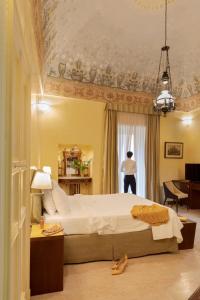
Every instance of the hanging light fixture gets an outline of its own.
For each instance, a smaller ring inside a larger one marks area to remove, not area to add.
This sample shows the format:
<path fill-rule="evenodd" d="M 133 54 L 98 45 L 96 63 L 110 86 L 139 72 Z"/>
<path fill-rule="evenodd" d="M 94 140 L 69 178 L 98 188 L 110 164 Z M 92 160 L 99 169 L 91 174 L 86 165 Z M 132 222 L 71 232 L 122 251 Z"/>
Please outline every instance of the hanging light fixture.
<path fill-rule="evenodd" d="M 156 82 L 156 98 L 154 101 L 154 107 L 155 111 L 164 113 L 165 116 L 167 112 L 169 112 L 175 110 L 175 99 L 172 95 L 172 83 L 170 70 L 169 55 L 169 51 L 170 47 L 168 46 L 167 45 L 167 8 L 168 0 L 165 0 L 165 45 L 161 48 L 161 52 L 159 66 L 158 74 Z"/>

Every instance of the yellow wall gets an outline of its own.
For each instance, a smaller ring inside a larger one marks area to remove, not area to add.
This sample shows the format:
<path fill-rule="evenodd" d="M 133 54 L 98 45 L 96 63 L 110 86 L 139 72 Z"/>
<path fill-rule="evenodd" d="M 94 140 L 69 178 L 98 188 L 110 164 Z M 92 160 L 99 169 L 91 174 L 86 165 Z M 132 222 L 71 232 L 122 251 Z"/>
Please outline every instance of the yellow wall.
<path fill-rule="evenodd" d="M 196 163 L 200 163 L 200 120 L 198 114 L 192 119 L 192 124 L 188 125 L 184 125 L 181 119 L 184 115 L 182 116 L 175 113 L 170 113 L 165 117 L 161 117 L 160 128 L 160 181 L 161 182 L 173 179 L 185 179 L 185 163 L 192 162 Z M 183 142 L 184 144 L 183 155 L 183 159 L 168 159 L 164 158 L 164 142 Z"/>
<path fill-rule="evenodd" d="M 32 111 L 32 164 L 41 167 L 44 165 L 50 165 L 53 170 L 53 177 L 57 179 L 57 157 L 59 144 L 69 144 L 90 145 L 94 152 L 94 156 L 92 168 L 93 170 L 93 182 L 92 193 L 101 193 L 101 177 L 103 150 L 104 120 L 104 112 L 105 104 L 103 103 L 84 100 L 54 98 L 50 99 L 51 109 L 49 112 L 40 112 Z M 160 124 L 160 183 L 162 187 L 163 181 L 174 179 L 185 179 L 185 163 L 190 162 L 200 163 L 200 119 L 198 114 L 195 115 L 191 125 L 187 126 L 180 120 L 184 115 L 177 112 L 167 114 L 167 117 L 161 117 Z M 183 142 L 184 146 L 183 155 L 183 159 L 168 159 L 164 158 L 164 142 Z"/>
<path fill-rule="evenodd" d="M 105 104 L 103 103 L 84 100 L 68 99 L 63 100 L 54 98 L 55 99 L 50 99 L 51 110 L 46 112 L 38 112 L 33 106 L 32 113 L 32 164 L 41 167 L 44 165 L 48 165 L 52 167 L 52 174 L 54 178 L 57 178 L 58 166 L 57 162 L 58 154 L 58 144 L 68 144 L 89 145 L 93 150 L 93 155 L 94 155 L 92 163 L 93 176 L 92 193 L 97 194 L 101 192 L 102 159 L 104 127 L 104 112 Z M 39 161 L 41 165 L 37 165 Z M 40 151 L 40 158 L 38 156 Z"/>
<path fill-rule="evenodd" d="M 186 126 L 187 140 L 187 162 L 190 163 L 200 163 L 200 115 L 198 115 L 192 120 L 192 124 L 187 127 Z"/>

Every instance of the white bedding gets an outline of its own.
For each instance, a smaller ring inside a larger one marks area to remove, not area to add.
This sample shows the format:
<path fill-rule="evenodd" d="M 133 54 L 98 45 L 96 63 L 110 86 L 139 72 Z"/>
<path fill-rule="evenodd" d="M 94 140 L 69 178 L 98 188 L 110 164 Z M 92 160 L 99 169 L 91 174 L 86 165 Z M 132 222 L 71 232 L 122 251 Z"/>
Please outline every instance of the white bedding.
<path fill-rule="evenodd" d="M 138 204 L 153 205 L 152 201 L 130 194 L 113 194 L 109 195 L 82 195 L 66 196 L 65 202 L 67 201 L 70 211 L 64 215 L 56 214 L 52 216 L 44 214 L 46 223 L 60 223 L 63 227 L 66 234 L 89 234 L 93 233 L 104 234 L 115 234 L 136 231 L 141 231 L 149 228 L 150 225 L 142 221 L 133 218 L 130 212 L 133 205 Z M 181 229 L 183 226 L 173 209 L 169 208 L 169 223 L 158 226 L 152 226 L 153 240 L 176 237 L 179 244 L 182 240 Z"/>

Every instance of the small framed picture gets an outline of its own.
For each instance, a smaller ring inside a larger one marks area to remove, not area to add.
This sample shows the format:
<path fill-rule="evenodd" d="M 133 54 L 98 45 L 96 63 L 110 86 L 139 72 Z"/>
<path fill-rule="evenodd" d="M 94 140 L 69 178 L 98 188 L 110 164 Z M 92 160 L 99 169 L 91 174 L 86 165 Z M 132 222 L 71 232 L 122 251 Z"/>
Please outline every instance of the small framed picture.
<path fill-rule="evenodd" d="M 164 152 L 164 156 L 165 158 L 169 158 L 182 159 L 183 157 L 183 143 L 179 142 L 165 142 Z"/>

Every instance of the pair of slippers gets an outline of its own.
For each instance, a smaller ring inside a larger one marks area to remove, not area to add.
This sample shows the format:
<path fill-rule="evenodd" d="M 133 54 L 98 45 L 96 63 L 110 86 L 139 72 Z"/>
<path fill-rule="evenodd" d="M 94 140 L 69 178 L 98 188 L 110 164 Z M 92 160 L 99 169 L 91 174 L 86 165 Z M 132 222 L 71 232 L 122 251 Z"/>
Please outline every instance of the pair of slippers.
<path fill-rule="evenodd" d="M 114 263 L 112 267 L 112 275 L 118 275 L 124 272 L 126 267 L 127 267 L 128 262 L 128 258 L 126 254 L 124 256 L 117 261 L 115 262 Z"/>

